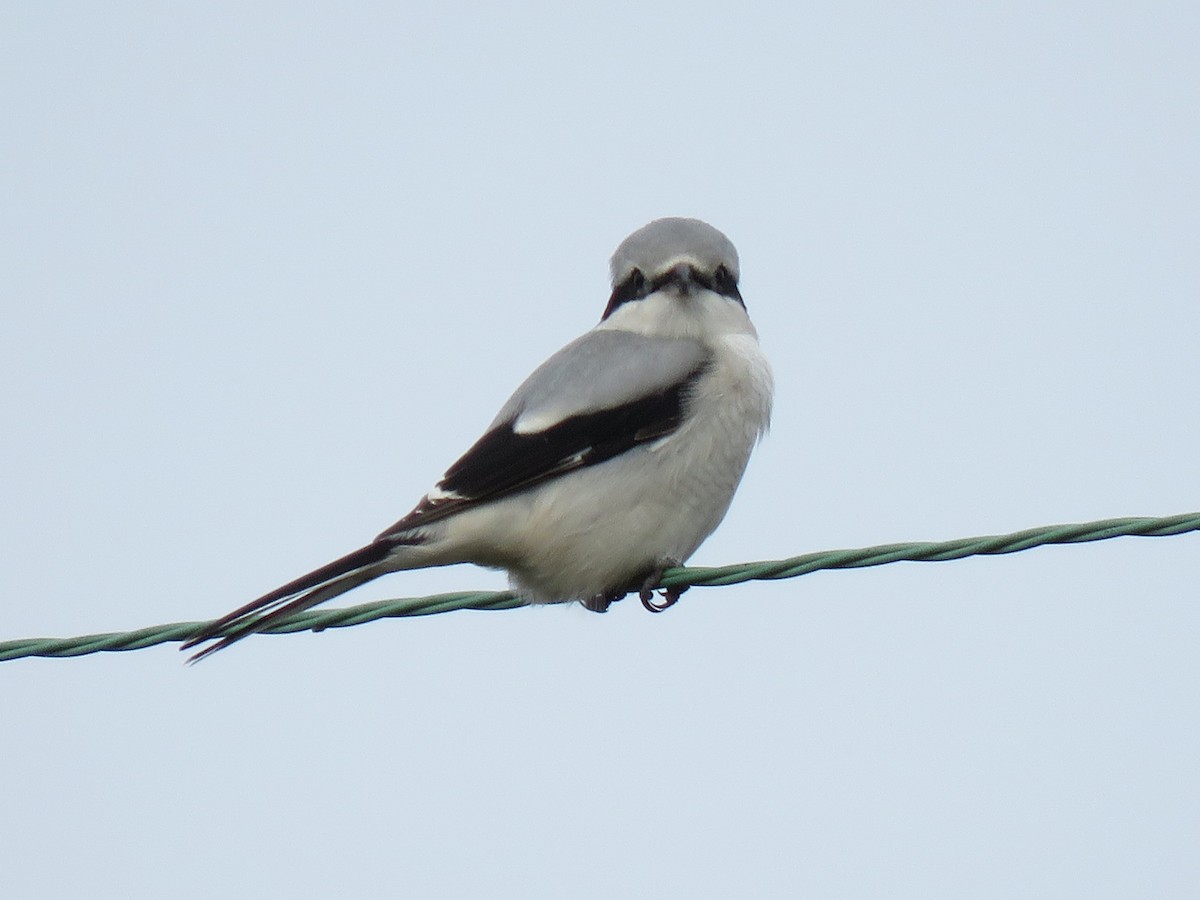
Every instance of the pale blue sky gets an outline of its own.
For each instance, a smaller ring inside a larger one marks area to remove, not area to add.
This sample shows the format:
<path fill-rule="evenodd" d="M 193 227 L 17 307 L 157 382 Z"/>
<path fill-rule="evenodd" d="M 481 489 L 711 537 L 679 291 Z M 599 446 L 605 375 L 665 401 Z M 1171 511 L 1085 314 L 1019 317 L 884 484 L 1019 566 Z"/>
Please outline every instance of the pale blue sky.
<path fill-rule="evenodd" d="M 535 364 L 596 321 L 607 299 L 606 258 L 624 235 L 658 215 L 698 215 L 725 231 L 742 252 L 744 294 L 778 376 L 775 422 L 725 523 L 693 559 L 707 565 L 892 541 L 951 538 L 1058 522 L 1200 509 L 1200 15 L 1193 4 L 647 4 L 417 8 L 412 5 L 10 4 L 0 29 L 3 327 L 0 331 L 2 638 L 83 634 L 215 616 L 367 540 L 408 510 Z M 173 648 L 0 665 L 4 883 L 12 897 L 403 896 L 478 897 L 1195 897 L 1200 890 L 1200 610 L 1196 589 L 1198 536 L 1045 549 L 1003 558 L 900 566 L 693 592 L 662 617 L 627 602 L 603 618 L 572 608 L 453 614 L 311 635 L 257 638 L 192 669 Z M 502 586 L 502 576 L 467 567 L 390 576 L 347 600 Z"/>

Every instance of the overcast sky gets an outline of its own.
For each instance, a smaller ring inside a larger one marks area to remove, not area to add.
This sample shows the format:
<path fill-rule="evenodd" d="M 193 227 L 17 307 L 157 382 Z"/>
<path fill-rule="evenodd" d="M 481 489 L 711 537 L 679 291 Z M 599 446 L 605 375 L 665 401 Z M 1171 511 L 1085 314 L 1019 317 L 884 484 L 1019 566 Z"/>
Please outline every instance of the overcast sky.
<path fill-rule="evenodd" d="M 1 29 L 0 415 L 1 640 L 121 630 L 216 616 L 365 542 L 408 510 L 537 363 L 598 320 L 608 295 L 606 258 L 628 232 L 661 215 L 699 216 L 726 232 L 741 251 L 744 295 L 779 383 L 774 423 L 725 522 L 692 562 L 720 564 L 894 541 L 947 539 L 1062 522 L 1200 510 L 1200 14 L 1193 3 L 500 4 L 422 12 L 413 4 L 7 4 Z M 575 606 L 457 614 L 250 641 L 190 669 L 175 648 L 1 664 L 0 866 L 7 896 L 818 897 L 1194 897 L 1200 894 L 1200 534 L 1042 549 L 1000 558 L 894 566 L 692 592 L 661 617 L 627 601 L 602 618 Z M 345 598 L 347 602 L 504 585 L 501 574 L 458 567 L 389 576 Z"/>

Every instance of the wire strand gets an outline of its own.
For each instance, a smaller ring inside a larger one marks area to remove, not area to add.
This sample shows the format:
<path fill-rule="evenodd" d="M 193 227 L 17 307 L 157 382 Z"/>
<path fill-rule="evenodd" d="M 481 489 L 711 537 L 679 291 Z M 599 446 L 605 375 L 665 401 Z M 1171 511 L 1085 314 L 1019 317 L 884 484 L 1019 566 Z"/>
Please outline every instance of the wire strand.
<path fill-rule="evenodd" d="M 1200 512 L 1163 517 L 1122 518 L 1035 528 L 1009 534 L 984 536 L 940 542 L 916 542 L 810 553 L 786 559 L 744 563 L 720 567 L 697 567 L 668 569 L 661 582 L 664 587 L 701 586 L 726 586 L 750 581 L 792 578 L 818 571 L 869 567 L 904 561 L 950 561 L 972 556 L 1016 553 L 1043 545 L 1094 542 L 1125 536 L 1162 537 L 1200 531 Z M 267 635 L 356 626 L 381 619 L 431 615 L 460 610 L 503 610 L 527 605 L 526 601 L 510 592 L 460 592 L 430 596 L 377 601 L 346 607 L 303 611 L 261 632 Z M 162 624 L 133 631 L 97 634 L 68 638 L 37 638 L 0 642 L 0 662 L 30 657 L 63 658 L 102 652 L 132 651 L 169 642 L 182 642 L 196 635 L 209 621 Z"/>

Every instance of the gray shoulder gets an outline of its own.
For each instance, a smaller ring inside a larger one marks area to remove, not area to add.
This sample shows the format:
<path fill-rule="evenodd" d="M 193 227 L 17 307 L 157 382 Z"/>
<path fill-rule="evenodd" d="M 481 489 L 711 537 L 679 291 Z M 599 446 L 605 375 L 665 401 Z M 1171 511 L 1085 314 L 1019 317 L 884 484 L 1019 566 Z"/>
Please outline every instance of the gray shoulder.
<path fill-rule="evenodd" d="M 671 389 L 691 379 L 709 360 L 709 352 L 701 343 L 692 340 L 650 337 L 630 332 L 606 329 L 589 332 L 564 347 L 536 369 L 505 404 L 490 427 L 512 422 L 515 431 L 525 433 L 541 431 L 570 417 L 623 406 L 633 401 Z"/>

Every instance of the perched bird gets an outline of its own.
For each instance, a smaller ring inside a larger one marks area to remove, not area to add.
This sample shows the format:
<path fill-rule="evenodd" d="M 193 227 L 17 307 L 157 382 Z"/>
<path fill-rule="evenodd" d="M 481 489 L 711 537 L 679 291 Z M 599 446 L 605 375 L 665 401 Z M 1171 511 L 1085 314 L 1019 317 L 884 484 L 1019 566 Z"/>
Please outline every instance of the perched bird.
<path fill-rule="evenodd" d="M 216 641 L 192 657 L 192 662 L 270 625 L 282 617 L 326 601 L 389 572 L 465 562 L 507 570 L 513 589 L 535 603 L 577 601 L 599 613 L 630 591 L 638 591 L 646 608 L 659 612 L 678 599 L 679 589 L 667 590 L 661 603 L 654 599 L 663 571 L 688 559 L 725 516 L 752 449 L 769 425 L 773 379 L 738 289 L 739 265 L 735 247 L 720 231 L 697 219 L 661 218 L 625 238 L 611 259 L 612 293 L 599 324 L 545 361 L 514 393 L 482 436 L 411 512 L 364 547 L 268 593 L 206 626 L 182 647 Z"/>

